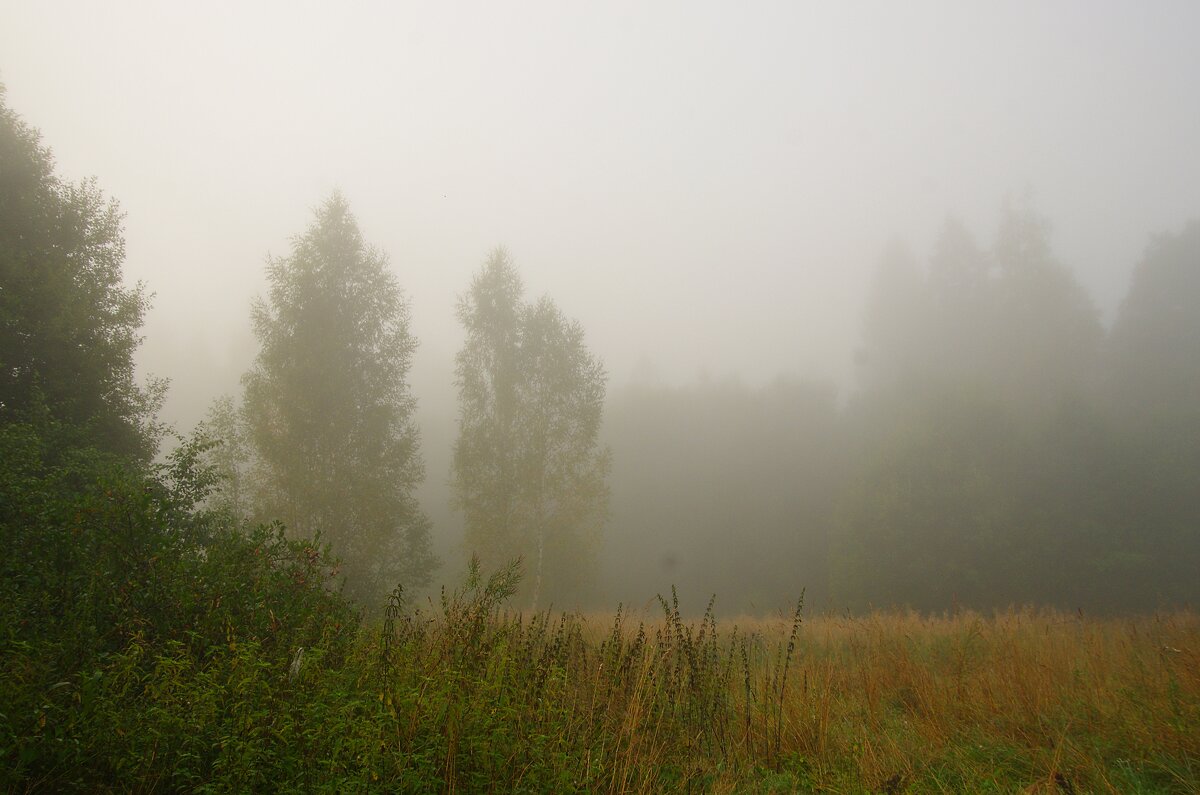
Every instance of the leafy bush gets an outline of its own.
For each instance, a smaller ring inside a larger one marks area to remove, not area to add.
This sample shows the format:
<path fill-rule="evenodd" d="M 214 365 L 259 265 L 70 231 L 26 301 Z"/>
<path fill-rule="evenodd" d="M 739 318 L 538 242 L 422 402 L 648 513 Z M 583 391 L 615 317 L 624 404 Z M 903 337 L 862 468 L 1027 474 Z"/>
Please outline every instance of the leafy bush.
<path fill-rule="evenodd" d="M 115 719 L 152 720 L 157 696 L 210 685 L 220 692 L 233 686 L 224 667 L 245 659 L 238 676 L 259 666 L 286 675 L 293 661 L 322 656 L 331 664 L 345 656 L 358 627 L 359 615 L 333 586 L 337 568 L 327 552 L 309 542 L 288 539 L 280 525 L 241 529 L 220 514 L 198 509 L 210 483 L 210 474 L 198 464 L 201 442 L 186 444 L 164 465 L 150 471 L 92 450 L 55 447 L 53 433 L 26 424 L 0 427 L 0 543 L 8 553 L 0 561 L 0 764 L 0 785 L 39 781 L 50 787 L 123 780 L 122 760 L 141 758 L 140 734 Z M 158 726 L 154 734 L 157 759 L 174 742 L 203 736 L 187 713 L 174 712 L 175 729 Z M 84 777 L 78 781 L 60 778 L 64 770 Z M 206 698 L 194 697 L 180 703 L 203 704 Z M 127 752 L 109 754 L 115 742 Z"/>

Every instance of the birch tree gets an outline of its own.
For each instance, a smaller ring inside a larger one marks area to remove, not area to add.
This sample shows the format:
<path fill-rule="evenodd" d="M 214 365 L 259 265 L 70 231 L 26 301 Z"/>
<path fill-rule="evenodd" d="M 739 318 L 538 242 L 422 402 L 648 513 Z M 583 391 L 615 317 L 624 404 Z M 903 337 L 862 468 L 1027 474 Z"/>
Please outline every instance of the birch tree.
<path fill-rule="evenodd" d="M 607 378 L 602 365 L 587 349 L 581 325 L 566 318 L 548 297 L 529 304 L 522 301 L 522 283 L 506 251 L 494 250 L 459 303 L 459 318 L 468 336 L 457 358 L 456 376 L 460 402 L 459 433 L 454 452 L 453 483 L 456 506 L 466 515 L 466 544 L 492 568 L 520 555 L 527 563 L 531 604 L 535 610 L 544 594 L 559 597 L 579 595 L 592 573 L 603 524 L 607 516 L 610 454 L 597 443 Z"/>

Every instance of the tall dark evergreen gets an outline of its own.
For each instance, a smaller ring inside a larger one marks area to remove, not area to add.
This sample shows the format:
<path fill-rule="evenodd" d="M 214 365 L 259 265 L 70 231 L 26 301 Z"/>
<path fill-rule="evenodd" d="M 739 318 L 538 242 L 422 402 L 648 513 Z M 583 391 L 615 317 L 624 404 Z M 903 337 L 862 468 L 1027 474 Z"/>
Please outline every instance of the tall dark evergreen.
<path fill-rule="evenodd" d="M 1108 356 L 1111 372 L 1110 382 L 1114 397 L 1123 414 L 1153 421 L 1187 421 L 1200 426 L 1200 314 L 1195 303 L 1200 293 L 1200 224 L 1200 220 L 1191 222 L 1180 234 L 1161 236 L 1155 239 L 1135 269 L 1128 294 L 1123 303 L 1109 341 Z"/>
<path fill-rule="evenodd" d="M 944 225 L 926 270 L 900 249 L 888 250 L 877 272 L 864 329 L 863 382 L 870 389 L 893 386 L 925 392 L 948 385 L 972 384 L 1015 408 L 1036 412 L 1057 409 L 1061 402 L 1094 386 L 1103 334 L 1096 307 L 1069 269 L 1057 260 L 1051 248 L 1049 224 L 1025 202 L 1005 205 L 994 244 L 987 252 L 978 247 L 962 224 L 951 219 Z"/>
<path fill-rule="evenodd" d="M 1048 223 L 1025 202 L 1005 206 L 993 247 L 984 252 L 959 223 L 950 220 L 943 228 L 926 271 L 894 253 L 883 261 L 865 324 L 864 390 L 852 404 L 849 425 L 855 429 L 854 464 L 840 500 L 830 559 L 836 597 L 863 606 L 897 600 L 931 610 L 957 600 L 970 605 L 1027 600 L 1098 605 L 1105 596 L 1079 586 L 1113 566 L 1120 543 L 1106 525 L 1105 496 L 1112 478 L 1103 465 L 1112 458 L 1110 437 L 1086 398 L 1096 386 L 1103 330 L 1088 294 L 1052 252 Z"/>
<path fill-rule="evenodd" d="M 1055 257 L 1051 247 L 1049 222 L 1025 202 L 1005 206 L 991 257 L 997 274 L 994 285 L 996 353 L 989 365 L 1001 376 L 996 381 L 1000 395 L 1016 404 L 1056 411 L 1064 399 L 1074 399 L 1095 386 L 1104 332 L 1096 306 L 1072 272 Z"/>
<path fill-rule="evenodd" d="M 1200 317 L 1195 304 L 1200 292 L 1200 221 L 1193 221 L 1180 233 L 1156 237 L 1135 271 L 1109 340 L 1107 353 L 1111 415 L 1120 431 L 1121 455 L 1108 514 L 1123 536 L 1123 556 L 1135 570 L 1139 586 L 1165 601 L 1198 603 L 1200 595 L 1200 481 Z"/>
<path fill-rule="evenodd" d="M 535 607 L 544 592 L 557 597 L 578 596 L 594 569 L 600 532 L 607 515 L 609 454 L 597 443 L 607 379 L 602 365 L 586 348 L 582 326 L 565 318 L 548 297 L 527 305 L 522 300 L 522 283 L 506 251 L 499 249 L 494 251 L 459 303 L 459 316 L 467 335 L 456 369 L 460 400 L 459 435 L 454 451 L 453 480 L 456 503 L 466 517 L 466 544 L 491 567 L 519 555 L 526 560 L 532 602 Z"/>
<path fill-rule="evenodd" d="M 406 381 L 416 341 L 409 331 L 409 307 L 384 255 L 366 244 L 344 198 L 336 194 L 319 209 L 309 230 L 294 240 L 291 255 L 268 261 L 269 295 L 253 307 L 253 325 L 262 349 L 245 379 L 245 414 L 259 463 L 259 509 L 265 516 L 281 518 L 294 532 L 307 536 L 319 531 L 345 563 L 350 593 L 372 599 L 399 582 L 407 586 L 426 584 L 436 563 L 429 548 L 429 523 L 412 494 L 424 475 L 412 416 L 416 404 Z"/>
<path fill-rule="evenodd" d="M 158 439 L 151 423 L 164 387 L 159 383 L 143 389 L 135 380 L 133 359 L 148 298 L 141 286 L 126 287 L 121 279 L 125 252 L 121 214 L 116 202 L 105 197 L 92 180 L 70 185 L 54 175 L 54 160 L 36 132 L 7 107 L 0 85 L 0 420 L 7 424 L 47 415 L 79 435 L 77 442 L 146 461 L 154 454 Z"/>

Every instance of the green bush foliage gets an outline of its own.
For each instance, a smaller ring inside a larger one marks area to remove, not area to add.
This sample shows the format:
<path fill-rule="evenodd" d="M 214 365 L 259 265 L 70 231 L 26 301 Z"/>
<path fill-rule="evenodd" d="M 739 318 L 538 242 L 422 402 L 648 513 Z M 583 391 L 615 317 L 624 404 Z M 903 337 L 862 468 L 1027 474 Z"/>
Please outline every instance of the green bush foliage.
<path fill-rule="evenodd" d="M 297 655 L 329 662 L 343 659 L 358 628 L 358 614 L 335 589 L 335 562 L 315 544 L 287 539 L 279 525 L 241 529 L 222 515 L 199 509 L 212 475 L 196 465 L 202 442 L 183 445 L 165 465 L 149 471 L 91 449 L 54 449 L 54 429 L 18 424 L 0 428 L 0 542 L 8 552 L 0 562 L 0 766 L 5 785 L 93 786 L 168 774 L 211 778 L 218 773 L 212 749 L 220 746 L 204 735 L 206 708 L 223 722 L 233 717 L 229 710 L 264 708 L 271 700 L 265 671 L 286 675 Z"/>

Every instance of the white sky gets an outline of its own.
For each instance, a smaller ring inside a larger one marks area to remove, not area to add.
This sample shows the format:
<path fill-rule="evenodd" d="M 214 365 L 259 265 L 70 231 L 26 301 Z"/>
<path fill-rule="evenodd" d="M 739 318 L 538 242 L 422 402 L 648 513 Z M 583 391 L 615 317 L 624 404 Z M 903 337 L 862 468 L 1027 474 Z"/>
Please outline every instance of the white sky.
<path fill-rule="evenodd" d="M 1004 198 L 1032 190 L 1035 204 L 1055 225 L 1055 245 L 1110 319 L 1151 233 L 1177 229 L 1200 212 L 1200 3 L 1194 2 L 477 3 L 0 2 L 0 72 L 11 108 L 41 130 L 66 178 L 92 177 L 126 209 L 127 274 L 157 294 L 145 328 L 144 364 L 176 385 L 167 415 L 190 425 L 215 394 L 232 391 L 249 360 L 249 302 L 264 290 L 264 257 L 283 254 L 331 189 L 345 192 L 369 241 L 386 251 L 412 302 L 414 330 L 422 342 L 412 377 L 419 400 L 450 400 L 452 358 L 461 341 L 453 304 L 491 247 L 508 245 L 533 296 L 548 292 L 566 313 L 580 320 L 618 387 L 647 361 L 668 382 L 735 373 L 754 383 L 785 373 L 847 381 L 869 277 L 886 242 L 899 236 L 923 257 L 947 213 L 957 214 L 987 244 Z"/>

